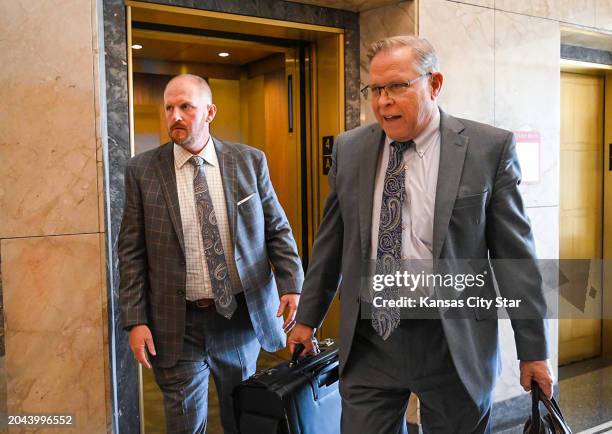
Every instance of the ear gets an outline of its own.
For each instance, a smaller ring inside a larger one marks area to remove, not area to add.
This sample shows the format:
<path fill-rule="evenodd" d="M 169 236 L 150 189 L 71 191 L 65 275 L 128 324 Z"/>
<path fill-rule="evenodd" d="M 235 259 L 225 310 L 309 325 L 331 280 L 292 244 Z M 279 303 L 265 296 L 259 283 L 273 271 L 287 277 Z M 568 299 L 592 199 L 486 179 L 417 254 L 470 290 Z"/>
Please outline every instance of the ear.
<path fill-rule="evenodd" d="M 441 91 L 443 84 L 444 78 L 441 72 L 433 72 L 431 77 L 430 80 L 430 84 L 432 99 L 434 99 L 438 97 Z"/>
<path fill-rule="evenodd" d="M 208 106 L 206 117 L 206 121 L 207 123 L 211 123 L 213 120 L 216 114 L 217 109 L 215 105 L 215 104 L 210 103 Z"/>

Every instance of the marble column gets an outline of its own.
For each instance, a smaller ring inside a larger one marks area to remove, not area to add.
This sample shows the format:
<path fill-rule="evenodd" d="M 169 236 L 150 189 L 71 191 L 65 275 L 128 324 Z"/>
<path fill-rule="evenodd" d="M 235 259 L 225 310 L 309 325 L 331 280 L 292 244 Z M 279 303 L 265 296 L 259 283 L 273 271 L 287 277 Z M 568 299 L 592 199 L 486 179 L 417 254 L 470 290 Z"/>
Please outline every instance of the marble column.
<path fill-rule="evenodd" d="M 106 432 L 108 426 L 107 373 L 108 349 L 105 339 L 106 305 L 103 252 L 101 248 L 103 225 L 101 218 L 102 164 L 100 149 L 96 80 L 97 76 L 96 1 L 59 0 L 55 2 L 18 1 L 3 3 L 0 24 L 3 30 L 0 47 L 6 57 L 0 72 L 0 97 L 3 102 L 3 121 L 0 125 L 0 222 L 1 291 L 3 314 L 1 339 L 2 395 L 0 412 L 9 414 L 54 413 L 72 414 L 75 424 L 67 432 Z M 27 428 L 27 432 L 44 432 L 47 428 Z M 10 427 L 9 432 L 25 432 L 26 428 Z"/>

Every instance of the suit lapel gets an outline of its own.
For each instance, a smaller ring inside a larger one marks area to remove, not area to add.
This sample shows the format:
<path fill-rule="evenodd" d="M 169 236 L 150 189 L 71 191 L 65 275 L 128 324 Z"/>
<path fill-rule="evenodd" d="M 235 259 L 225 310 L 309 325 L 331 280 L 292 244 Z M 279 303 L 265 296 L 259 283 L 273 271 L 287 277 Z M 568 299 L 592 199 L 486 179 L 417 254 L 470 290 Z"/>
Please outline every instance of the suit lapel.
<path fill-rule="evenodd" d="M 369 256 L 371 240 L 372 210 L 375 179 L 378 158 L 384 142 L 384 133 L 378 124 L 374 124 L 368 131 L 363 140 L 359 145 L 361 149 L 359 153 L 360 158 L 359 177 L 359 210 L 360 232 L 362 255 L 363 259 L 368 260 Z"/>
<path fill-rule="evenodd" d="M 433 260 L 438 259 L 446 236 L 451 215 L 457 194 L 462 173 L 469 140 L 468 137 L 460 134 L 464 127 L 458 120 L 441 111 L 441 117 L 440 132 L 441 130 L 440 158 L 435 203 L 433 233 Z"/>
<path fill-rule="evenodd" d="M 237 214 L 236 195 L 237 181 L 235 157 L 228 146 L 220 140 L 213 138 L 214 143 L 220 168 L 221 177 L 223 181 L 223 188 L 226 202 L 226 206 L 231 239 L 235 250 L 236 240 L 235 234 L 236 232 L 236 218 Z"/>
<path fill-rule="evenodd" d="M 185 253 L 184 241 L 182 227 L 182 223 L 180 213 L 180 208 L 177 189 L 174 159 L 173 144 L 170 142 L 160 147 L 158 155 L 158 160 L 156 166 L 156 171 L 161 183 L 162 188 L 168 211 L 183 253 Z"/>

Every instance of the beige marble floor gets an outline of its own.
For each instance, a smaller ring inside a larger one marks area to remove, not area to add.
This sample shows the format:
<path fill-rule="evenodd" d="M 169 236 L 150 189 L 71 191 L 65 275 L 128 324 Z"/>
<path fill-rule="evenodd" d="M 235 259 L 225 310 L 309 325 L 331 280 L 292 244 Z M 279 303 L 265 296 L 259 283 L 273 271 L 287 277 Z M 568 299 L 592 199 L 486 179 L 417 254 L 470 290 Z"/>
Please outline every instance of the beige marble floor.
<path fill-rule="evenodd" d="M 164 434 L 165 420 L 163 410 L 163 398 L 161 393 L 154 380 L 152 371 L 143 368 L 143 390 L 144 406 L 145 434 Z M 219 417 L 219 407 L 214 382 L 211 378 L 209 389 L 209 414 L 207 434 L 222 434 Z M 257 365 L 258 370 L 272 367 L 281 362 L 282 359 L 279 356 L 261 351 Z"/>

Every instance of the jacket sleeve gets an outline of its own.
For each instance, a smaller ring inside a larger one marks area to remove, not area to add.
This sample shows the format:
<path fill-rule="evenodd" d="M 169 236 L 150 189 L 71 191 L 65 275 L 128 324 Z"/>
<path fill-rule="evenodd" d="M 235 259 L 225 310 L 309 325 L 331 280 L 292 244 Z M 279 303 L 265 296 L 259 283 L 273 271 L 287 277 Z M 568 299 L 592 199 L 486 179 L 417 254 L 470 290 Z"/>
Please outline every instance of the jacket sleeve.
<path fill-rule="evenodd" d="M 265 236 L 268 258 L 272 266 L 276 282 L 280 295 L 291 293 L 301 293 L 304 276 L 301 262 L 289 222 L 273 188 L 270 178 L 265 154 L 261 153 L 257 173 L 258 190 L 264 213 Z"/>
<path fill-rule="evenodd" d="M 148 323 L 147 312 L 147 294 L 149 289 L 147 269 L 148 269 L 145 239 L 144 218 L 141 193 L 133 168 L 129 162 L 125 172 L 125 201 L 123 215 L 118 240 L 118 252 L 120 279 L 119 292 L 119 301 L 121 312 L 122 327 L 128 329 L 135 325 Z"/>
<path fill-rule="evenodd" d="M 487 211 L 486 237 L 495 276 L 501 296 L 521 300 L 520 318 L 513 318 L 513 312 L 509 310 L 519 360 L 545 360 L 549 356 L 547 342 L 546 304 L 543 296 L 542 277 L 536 259 L 535 245 L 530 223 L 525 211 L 521 195 L 518 188 L 521 177 L 514 136 L 510 132 L 505 141 L 493 188 L 492 195 Z"/>
<path fill-rule="evenodd" d="M 329 193 L 325 203 L 323 217 L 313 246 L 312 253 L 296 317 L 297 322 L 313 328 L 319 328 L 336 294 L 341 276 L 341 270 L 343 246 L 344 226 L 336 188 L 336 181 L 338 173 L 339 153 L 342 139 L 338 138 L 332 152 L 332 164 L 328 175 L 329 187 Z"/>

